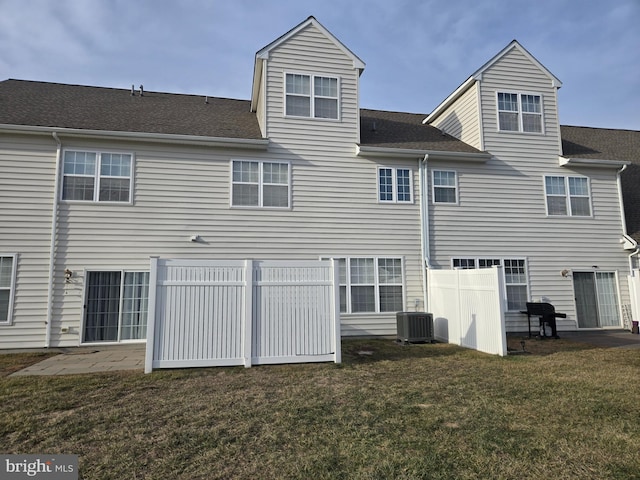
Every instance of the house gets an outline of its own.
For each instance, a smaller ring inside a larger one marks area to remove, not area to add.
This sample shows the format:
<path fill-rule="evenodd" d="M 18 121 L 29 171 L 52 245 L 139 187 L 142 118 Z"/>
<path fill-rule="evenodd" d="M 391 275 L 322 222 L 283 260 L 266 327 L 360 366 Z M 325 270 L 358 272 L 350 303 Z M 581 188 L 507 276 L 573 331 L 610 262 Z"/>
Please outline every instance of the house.
<path fill-rule="evenodd" d="M 429 115 L 361 109 L 358 100 L 359 81 L 366 64 L 312 17 L 257 52 L 250 101 L 155 92 L 134 87 L 130 90 L 13 80 L 0 83 L 0 348 L 66 346 L 144 340 L 147 319 L 150 257 L 193 259 L 337 259 L 340 270 L 341 335 L 394 335 L 397 311 L 428 309 L 425 269 L 478 268 L 500 265 L 504 272 L 508 330 L 525 330 L 527 317 L 519 313 L 527 300 L 547 297 L 567 316 L 558 329 L 622 326 L 621 305 L 629 302 L 629 255 L 637 250 L 635 240 L 626 235 L 618 180 L 627 158 L 585 158 L 575 151 L 563 152 L 556 93 L 561 83 L 515 40 L 480 69 Z"/>

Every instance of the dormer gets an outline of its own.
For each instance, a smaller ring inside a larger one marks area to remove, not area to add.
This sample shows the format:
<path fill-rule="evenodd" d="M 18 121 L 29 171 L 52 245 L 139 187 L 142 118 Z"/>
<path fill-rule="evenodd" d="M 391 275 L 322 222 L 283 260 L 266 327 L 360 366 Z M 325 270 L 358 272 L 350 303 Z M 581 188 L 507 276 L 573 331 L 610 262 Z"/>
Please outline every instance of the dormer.
<path fill-rule="evenodd" d="M 358 142 L 359 129 L 358 80 L 366 65 L 313 17 L 309 18 L 256 53 L 251 101 L 251 110 L 256 113 L 263 137 L 279 143 L 299 140 L 312 134 L 335 134 L 338 129 L 353 144 Z"/>
<path fill-rule="evenodd" d="M 563 83 L 515 40 L 513 41 L 475 72 L 432 112 L 424 121 L 481 150 L 494 151 L 509 143 L 534 144 L 548 143 L 559 153 L 561 149 L 559 123 L 557 113 L 557 91 Z"/>

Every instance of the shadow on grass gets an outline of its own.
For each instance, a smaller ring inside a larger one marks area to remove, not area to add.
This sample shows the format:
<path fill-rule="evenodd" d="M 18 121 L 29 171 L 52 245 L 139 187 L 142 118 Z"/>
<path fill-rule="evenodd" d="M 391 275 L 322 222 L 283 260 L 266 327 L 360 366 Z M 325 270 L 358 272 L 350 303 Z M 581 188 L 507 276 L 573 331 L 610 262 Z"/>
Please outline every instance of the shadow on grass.
<path fill-rule="evenodd" d="M 554 354 L 559 352 L 580 351 L 599 348 L 591 344 L 580 342 L 574 340 L 559 338 L 560 339 L 552 338 L 529 337 L 526 335 L 507 335 L 507 344 L 510 355 L 518 354 L 542 356 Z"/>
<path fill-rule="evenodd" d="M 350 339 L 342 341 L 342 359 L 344 363 L 362 363 L 386 360 L 395 360 L 411 358 L 419 358 L 438 357 L 454 355 L 461 352 L 461 347 L 449 344 L 441 343 L 420 343 L 402 344 L 393 339 Z"/>

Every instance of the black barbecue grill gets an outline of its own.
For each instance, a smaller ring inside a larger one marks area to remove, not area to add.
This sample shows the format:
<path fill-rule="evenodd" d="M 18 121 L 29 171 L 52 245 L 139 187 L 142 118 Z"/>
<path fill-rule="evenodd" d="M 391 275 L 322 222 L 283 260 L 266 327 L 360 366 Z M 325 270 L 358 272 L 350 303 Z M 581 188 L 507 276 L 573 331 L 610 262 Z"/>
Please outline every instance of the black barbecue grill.
<path fill-rule="evenodd" d="M 546 337 L 545 325 L 549 325 L 551 329 L 553 338 L 560 338 L 557 334 L 556 318 L 566 318 L 567 314 L 556 312 L 554 307 L 551 303 L 537 302 L 526 302 L 527 311 L 522 311 L 520 312 L 528 315 L 528 323 L 529 337 L 531 337 L 531 317 L 539 317 L 540 335 L 542 337 Z"/>

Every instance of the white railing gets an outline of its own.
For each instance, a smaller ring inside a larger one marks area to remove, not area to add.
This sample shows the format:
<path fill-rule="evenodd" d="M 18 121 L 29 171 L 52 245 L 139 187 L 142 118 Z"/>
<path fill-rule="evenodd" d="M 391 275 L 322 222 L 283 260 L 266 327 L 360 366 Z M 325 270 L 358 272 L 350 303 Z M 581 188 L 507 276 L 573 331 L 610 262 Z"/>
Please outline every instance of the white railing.
<path fill-rule="evenodd" d="M 434 316 L 434 335 L 437 340 L 455 344 L 485 352 L 502 356 L 507 355 L 506 333 L 503 295 L 504 289 L 501 266 L 484 269 L 428 270 L 428 300 L 429 310 Z"/>
<path fill-rule="evenodd" d="M 150 372 L 154 368 L 172 368 L 261 364 L 266 363 L 293 363 L 323 361 L 341 362 L 337 270 L 333 261 L 216 261 L 160 259 L 153 257 L 150 262 L 149 318 L 147 332 L 147 350 L 145 371 Z"/>

